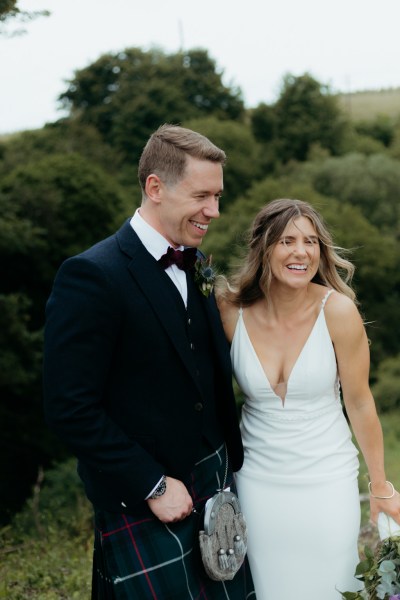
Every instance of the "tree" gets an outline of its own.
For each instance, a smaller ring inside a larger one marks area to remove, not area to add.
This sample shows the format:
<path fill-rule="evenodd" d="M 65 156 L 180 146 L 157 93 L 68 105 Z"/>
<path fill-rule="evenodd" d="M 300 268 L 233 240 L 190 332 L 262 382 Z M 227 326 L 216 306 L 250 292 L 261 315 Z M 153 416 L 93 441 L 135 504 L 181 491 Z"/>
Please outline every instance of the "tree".
<path fill-rule="evenodd" d="M 237 196 L 242 195 L 245 190 L 252 185 L 254 181 L 260 178 L 263 173 L 261 167 L 262 151 L 260 146 L 254 138 L 249 127 L 243 123 L 225 120 L 221 121 L 214 117 L 201 118 L 182 123 L 187 127 L 199 132 L 209 138 L 214 143 L 225 151 L 227 155 L 227 161 L 224 170 L 224 190 L 220 205 L 223 211 Z"/>
<path fill-rule="evenodd" d="M 42 334 L 45 306 L 56 270 L 65 258 L 82 250 L 115 230 L 116 222 L 120 223 L 126 210 L 127 199 L 116 181 L 87 159 L 77 153 L 53 155 L 19 166 L 1 180 L 0 187 L 0 421 L 2 429 L 0 439 L 0 470 L 7 478 L 7 490 L 2 492 L 0 500 L 0 522 L 7 516 L 7 508 L 17 509 L 28 493 L 37 475 L 38 464 L 48 464 L 51 460 L 66 456 L 65 448 L 56 440 L 44 424 L 41 393 Z"/>
<path fill-rule="evenodd" d="M 318 192 L 337 198 L 344 202 L 358 206 L 368 220 L 380 228 L 399 235 L 400 231 L 400 165 L 399 161 L 384 154 L 375 154 L 368 156 L 354 153 L 346 156 L 329 158 L 321 164 L 315 173 L 313 184 Z"/>
<path fill-rule="evenodd" d="M 120 152 L 126 161 L 135 163 L 148 137 L 163 122 L 180 123 L 185 120 L 213 115 L 220 119 L 243 119 L 244 107 L 240 90 L 225 86 L 222 81 L 222 73 L 218 71 L 214 60 L 209 57 L 206 50 L 191 50 L 185 53 L 166 54 L 157 48 L 146 52 L 138 48 L 131 48 L 117 54 L 104 55 L 86 68 L 77 72 L 68 89 L 59 97 L 65 108 L 70 110 L 71 117 L 82 123 L 91 124 L 100 132 L 104 140 Z"/>
<path fill-rule="evenodd" d="M 4 178 L 0 186 L 0 213 L 2 217 L 0 241 L 0 292 L 7 293 L 19 292 L 26 293 L 33 301 L 31 312 L 34 326 L 41 326 L 43 318 L 43 306 L 49 292 L 55 272 L 64 259 L 79 252 L 115 230 L 116 220 L 120 223 L 122 214 L 126 214 L 128 200 L 114 179 L 88 160 L 77 154 L 59 154 L 20 166 Z"/>
<path fill-rule="evenodd" d="M 50 12 L 46 10 L 36 11 L 21 11 L 17 5 L 17 0 L 0 0 L 0 35 L 16 35 L 26 32 L 22 29 L 16 30 L 10 34 L 5 30 L 5 24 L 8 24 L 12 20 L 21 23 L 33 20 L 41 16 L 49 16 Z"/>
<path fill-rule="evenodd" d="M 47 124 L 41 129 L 19 132 L 12 135 L 0 142 L 0 177 L 4 177 L 18 167 L 30 163 L 39 161 L 53 155 L 59 155 L 78 154 L 101 167 L 107 173 L 118 176 L 120 172 L 120 163 L 118 155 L 112 148 L 103 142 L 99 133 L 93 126 L 80 124 L 73 120 L 69 121 L 64 119 L 51 124 Z"/>
<path fill-rule="evenodd" d="M 271 165 L 277 159 L 286 164 L 289 160 L 305 161 L 312 147 L 316 144 L 335 155 L 340 153 L 347 126 L 339 107 L 337 98 L 330 94 L 328 86 L 321 84 L 308 74 L 297 77 L 289 74 L 284 77 L 280 96 L 276 103 L 269 107 L 263 103 L 251 112 L 251 120 L 254 136 L 268 148 L 271 155 L 270 160 Z"/>
<path fill-rule="evenodd" d="M 358 133 L 368 136 L 382 143 L 386 147 L 390 146 L 393 140 L 395 131 L 394 130 L 394 119 L 387 115 L 381 114 L 376 117 L 373 121 L 367 120 L 355 122 L 355 128 Z"/>

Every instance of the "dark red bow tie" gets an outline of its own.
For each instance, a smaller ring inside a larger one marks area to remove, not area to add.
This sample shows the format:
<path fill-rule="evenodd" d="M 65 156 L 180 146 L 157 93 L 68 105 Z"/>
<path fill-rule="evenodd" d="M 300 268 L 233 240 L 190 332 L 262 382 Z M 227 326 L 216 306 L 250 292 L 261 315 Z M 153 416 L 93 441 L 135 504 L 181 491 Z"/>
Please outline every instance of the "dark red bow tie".
<path fill-rule="evenodd" d="M 197 255 L 197 248 L 187 248 L 183 251 L 179 250 L 175 250 L 170 246 L 167 251 L 158 261 L 163 268 L 166 269 L 170 266 L 174 264 L 179 268 L 185 271 L 190 270 L 194 265 L 196 261 Z"/>

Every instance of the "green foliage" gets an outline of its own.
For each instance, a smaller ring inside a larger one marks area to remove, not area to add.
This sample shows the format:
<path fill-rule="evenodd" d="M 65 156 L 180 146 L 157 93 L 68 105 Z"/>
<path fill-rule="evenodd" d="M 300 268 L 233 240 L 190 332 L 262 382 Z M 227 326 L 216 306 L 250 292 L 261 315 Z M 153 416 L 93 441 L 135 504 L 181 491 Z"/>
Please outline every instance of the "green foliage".
<path fill-rule="evenodd" d="M 358 133 L 368 136 L 382 143 L 385 147 L 389 147 L 393 141 L 394 133 L 394 119 L 384 114 L 383 114 L 376 117 L 373 121 L 369 120 L 363 120 L 355 123 L 355 128 Z"/>
<path fill-rule="evenodd" d="M 0 144 L 0 176 L 5 176 L 17 167 L 29 163 L 35 162 L 56 154 L 78 154 L 101 167 L 105 171 L 114 175 L 118 174 L 118 154 L 103 142 L 98 131 L 92 126 L 80 124 L 73 120 L 61 120 L 55 123 L 49 124 L 41 129 L 22 132 L 14 134 Z"/>
<path fill-rule="evenodd" d="M 353 127 L 349 127 L 347 132 L 343 139 L 343 150 L 342 154 L 356 153 L 368 156 L 374 154 L 385 153 L 386 149 L 383 143 L 366 134 L 358 133 Z"/>
<path fill-rule="evenodd" d="M 393 139 L 389 151 L 390 156 L 391 156 L 395 159 L 400 160 L 400 117 L 394 129 Z"/>
<path fill-rule="evenodd" d="M 380 228 L 384 228 L 396 234 L 400 234 L 400 174 L 399 163 L 394 159 L 382 154 L 367 156 L 360 154 L 351 154 L 346 156 L 327 159 L 316 172 L 314 178 L 314 186 L 319 192 L 336 198 L 343 202 L 358 206 L 369 221 Z"/>
<path fill-rule="evenodd" d="M 90 597 L 91 566 L 92 554 L 92 509 L 85 496 L 75 468 L 75 460 L 72 459 L 45 473 L 43 481 L 43 473 L 35 486 L 32 496 L 21 513 L 17 514 L 11 523 L 0 531 L 0 598 L 11 600 L 23 600 L 27 598 L 41 600 L 79 600 Z"/>
<path fill-rule="evenodd" d="M 276 119 L 275 140 L 276 152 L 282 162 L 286 162 L 291 159 L 306 161 L 311 146 L 317 142 L 334 154 L 340 154 L 343 136 L 346 128 L 346 124 L 338 105 L 336 98 L 329 93 L 329 88 L 321 84 L 309 75 L 307 74 L 297 77 L 288 74 L 284 79 L 281 94 L 274 108 Z"/>
<path fill-rule="evenodd" d="M 65 456 L 65 449 L 51 435 L 43 420 L 41 381 L 42 332 L 45 306 L 56 270 L 64 259 L 91 245 L 115 230 L 116 222 L 120 223 L 121 215 L 126 203 L 125 195 L 114 179 L 88 160 L 77 154 L 50 155 L 16 168 L 0 180 L 0 398 L 0 417 L 2 428 L 0 443 L 0 470 L 8 483 L 0 497 L 0 522 L 8 518 L 8 507 L 18 508 L 37 472 L 38 461 L 48 462 L 50 456 Z"/>
<path fill-rule="evenodd" d="M 4 24 L 8 24 L 11 19 L 18 23 L 21 23 L 33 20 L 41 16 L 49 16 L 50 12 L 46 10 L 34 11 L 27 11 L 21 10 L 17 5 L 18 0 L 0 0 L 0 36 L 5 35 L 9 36 L 24 33 L 24 29 L 16 30 L 10 32 L 5 29 Z"/>
<path fill-rule="evenodd" d="M 17 1 L 18 0 L 0 0 L 0 21 L 4 21 L 9 18 L 16 15 L 18 11 L 18 9 L 16 5 Z"/>
<path fill-rule="evenodd" d="M 2 219 L 0 223 L 6 235 L 0 235 L 0 252 L 3 259 L 0 271 L 2 278 L 0 290 L 9 291 L 44 288 L 44 292 L 48 294 L 56 269 L 64 259 L 79 252 L 113 231 L 126 202 L 124 195 L 114 179 L 88 160 L 77 154 L 53 155 L 18 167 L 0 182 L 0 204 Z M 11 269 L 6 276 L 4 271 Z"/>
<path fill-rule="evenodd" d="M 388 411 L 400 408 L 400 354 L 385 358 L 379 365 L 376 372 L 376 381 L 372 387 L 372 391 L 376 400 L 377 404 L 382 411 Z"/>
<path fill-rule="evenodd" d="M 32 301 L 24 294 L 17 293 L 8 295 L 0 294 L 0 390 L 11 389 L 15 394 L 28 392 L 32 384 L 36 379 L 41 363 L 41 349 L 42 337 L 39 331 L 29 331 L 29 309 Z"/>
<path fill-rule="evenodd" d="M 86 68 L 77 72 L 68 89 L 59 98 L 79 122 L 94 125 L 105 141 L 121 153 L 124 159 L 136 163 L 140 153 L 150 134 L 163 122 L 180 123 L 185 120 L 213 115 L 219 119 L 241 119 L 245 113 L 240 91 L 226 86 L 222 83 L 222 74 L 217 71 L 215 61 L 210 58 L 206 50 L 194 49 L 184 53 L 167 54 L 157 48 L 144 52 L 139 48 L 131 48 L 114 55 L 108 53 Z"/>
<path fill-rule="evenodd" d="M 357 565 L 356 572 L 356 576 L 365 586 L 365 592 L 354 593 L 350 592 L 346 592 L 341 595 L 346 600 L 379 600 L 388 600 L 396 594 L 400 593 L 400 537 L 396 536 L 384 540 L 377 548 L 374 554 L 367 546 L 365 549 L 365 558 Z"/>

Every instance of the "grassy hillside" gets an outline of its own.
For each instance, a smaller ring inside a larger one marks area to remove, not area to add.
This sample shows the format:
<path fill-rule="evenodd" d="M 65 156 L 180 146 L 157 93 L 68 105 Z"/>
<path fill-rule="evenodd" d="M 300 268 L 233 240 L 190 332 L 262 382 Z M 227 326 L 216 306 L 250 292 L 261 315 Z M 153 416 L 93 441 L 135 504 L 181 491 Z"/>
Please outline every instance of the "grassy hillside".
<path fill-rule="evenodd" d="M 338 95 L 340 104 L 344 111 L 349 115 L 351 119 L 356 121 L 363 120 L 372 120 L 381 114 L 387 115 L 394 118 L 400 117 L 400 87 L 373 91 L 361 91 L 347 94 L 343 93 Z"/>

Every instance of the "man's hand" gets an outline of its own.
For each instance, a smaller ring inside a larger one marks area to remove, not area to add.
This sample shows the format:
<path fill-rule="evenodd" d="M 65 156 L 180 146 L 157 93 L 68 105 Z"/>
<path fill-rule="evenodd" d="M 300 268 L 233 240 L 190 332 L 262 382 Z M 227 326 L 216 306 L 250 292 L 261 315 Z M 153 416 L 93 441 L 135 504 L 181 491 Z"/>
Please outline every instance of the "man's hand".
<path fill-rule="evenodd" d="M 158 498 L 147 500 L 150 509 L 159 520 L 165 523 L 176 522 L 182 520 L 191 514 L 193 506 L 193 501 L 186 488 L 182 482 L 174 478 L 166 477 L 166 492 Z"/>

